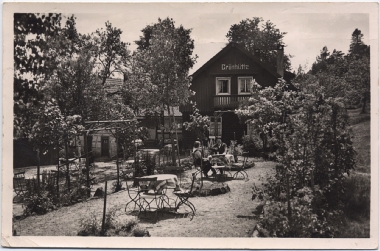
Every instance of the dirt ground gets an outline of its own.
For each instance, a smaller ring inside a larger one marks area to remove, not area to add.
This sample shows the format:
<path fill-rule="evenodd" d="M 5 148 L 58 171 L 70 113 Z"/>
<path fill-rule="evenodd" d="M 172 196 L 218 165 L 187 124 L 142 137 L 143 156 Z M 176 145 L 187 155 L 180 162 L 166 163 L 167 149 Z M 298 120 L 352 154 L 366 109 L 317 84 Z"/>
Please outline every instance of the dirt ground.
<path fill-rule="evenodd" d="M 231 180 L 224 182 L 229 186 L 231 191 L 225 194 L 215 196 L 199 197 L 194 197 L 189 200 L 196 206 L 196 214 L 191 221 L 189 217 L 182 217 L 187 214 L 173 215 L 175 214 L 163 215 L 158 214 L 158 221 L 153 221 L 144 216 L 140 216 L 140 225 L 147 228 L 151 236 L 158 237 L 247 237 L 251 236 L 253 227 L 255 226 L 255 217 L 252 212 L 258 204 L 257 200 L 253 201 L 251 199 L 253 183 L 257 185 L 261 183 L 262 178 L 272 174 L 274 171 L 275 162 L 270 162 L 256 161 L 254 167 L 247 169 L 249 180 Z M 40 216 L 30 216 L 24 219 L 14 221 L 14 228 L 19 236 L 73 236 L 77 235 L 80 225 L 80 220 L 94 213 L 100 221 L 103 207 L 103 199 L 93 199 L 85 202 L 78 203 L 68 207 L 63 207 L 59 209 Z M 130 215 L 126 215 L 124 211 L 125 205 L 129 200 L 127 191 L 124 190 L 107 196 L 107 209 L 113 208 L 117 210 L 116 215 L 116 219 L 123 221 L 137 216 Z M 21 211 L 20 205 L 15 204 L 13 215 L 18 215 Z M 181 207 L 178 213 L 185 213 L 186 209 Z M 194 170 L 189 170 L 185 177 Z M 173 192 L 168 189 L 168 193 Z"/>

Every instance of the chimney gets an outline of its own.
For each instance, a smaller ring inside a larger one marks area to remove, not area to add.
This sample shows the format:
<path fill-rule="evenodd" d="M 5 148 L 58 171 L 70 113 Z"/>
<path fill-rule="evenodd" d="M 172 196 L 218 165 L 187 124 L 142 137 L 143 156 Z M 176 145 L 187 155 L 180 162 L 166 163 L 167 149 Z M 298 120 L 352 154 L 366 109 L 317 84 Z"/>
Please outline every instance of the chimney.
<path fill-rule="evenodd" d="M 284 75 L 284 45 L 278 44 L 277 47 L 277 73 L 283 77 Z"/>

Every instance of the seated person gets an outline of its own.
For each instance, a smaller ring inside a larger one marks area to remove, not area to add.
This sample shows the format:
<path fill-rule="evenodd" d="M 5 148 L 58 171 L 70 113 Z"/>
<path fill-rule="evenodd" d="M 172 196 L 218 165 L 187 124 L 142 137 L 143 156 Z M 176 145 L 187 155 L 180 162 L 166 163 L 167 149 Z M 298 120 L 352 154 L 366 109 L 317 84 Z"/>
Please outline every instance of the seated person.
<path fill-rule="evenodd" d="M 221 139 L 218 139 L 216 143 L 211 149 L 213 150 L 214 154 L 226 154 L 227 152 L 227 145 L 224 143 L 222 143 Z"/>
<path fill-rule="evenodd" d="M 212 171 L 214 176 L 216 176 L 216 170 L 213 168 L 212 167 L 210 162 L 208 159 L 204 159 L 200 148 L 200 143 L 199 141 L 195 141 L 193 149 L 193 155 L 194 165 L 199 167 L 202 166 L 202 170 L 206 178 L 208 177 L 208 173 L 211 169 Z"/>

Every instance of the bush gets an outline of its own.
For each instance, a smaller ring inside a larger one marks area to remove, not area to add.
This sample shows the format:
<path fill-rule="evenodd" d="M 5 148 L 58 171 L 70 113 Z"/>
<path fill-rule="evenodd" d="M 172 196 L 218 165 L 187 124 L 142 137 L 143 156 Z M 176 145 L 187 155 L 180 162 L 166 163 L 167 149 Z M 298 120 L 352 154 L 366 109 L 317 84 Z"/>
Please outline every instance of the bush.
<path fill-rule="evenodd" d="M 144 228 L 138 225 L 136 225 L 132 230 L 132 231 L 131 235 L 135 237 L 150 237 L 150 235 L 148 231 Z"/>
<path fill-rule="evenodd" d="M 100 235 L 101 227 L 100 221 L 97 218 L 96 214 L 93 212 L 91 212 L 89 217 L 85 218 L 82 218 L 80 221 L 80 230 L 78 231 L 78 235 L 81 236 L 98 236 Z"/>
<path fill-rule="evenodd" d="M 52 200 L 48 192 L 44 191 L 39 194 L 33 195 L 30 196 L 25 198 L 25 204 L 24 215 L 26 216 L 30 215 L 34 213 L 40 215 L 44 214 L 51 210 L 55 208 Z"/>
<path fill-rule="evenodd" d="M 249 134 L 251 135 L 247 135 L 243 136 L 242 140 L 244 149 L 246 150 L 251 149 L 256 152 L 261 152 L 263 149 L 263 142 L 261 138 L 258 135 L 254 134 Z"/>
<path fill-rule="evenodd" d="M 118 225 L 115 232 L 117 234 L 122 231 L 128 234 L 131 233 L 132 229 L 138 225 L 139 221 L 135 218 L 131 219 L 129 219 L 124 223 L 118 223 Z"/>
<path fill-rule="evenodd" d="M 316 203 L 319 199 L 315 198 L 309 188 L 306 187 L 298 191 L 298 197 L 293 198 L 291 201 L 291 217 L 289 218 L 286 201 L 267 201 L 263 209 L 264 214 L 263 218 L 259 220 L 259 234 L 263 237 L 300 237 L 305 238 L 320 237 L 331 238 L 340 233 L 336 227 L 342 212 L 337 210 L 336 211 L 330 210 L 329 212 L 322 207 L 324 206 L 319 207 L 319 210 L 313 210 L 313 207 L 317 207 Z"/>
<path fill-rule="evenodd" d="M 109 209 L 106 215 L 104 228 L 104 232 L 102 234 L 102 219 L 98 218 L 95 212 L 91 212 L 89 216 L 80 220 L 80 229 L 78 232 L 78 236 L 97 236 L 104 235 L 111 236 L 115 235 L 130 236 L 137 236 L 135 237 L 144 236 L 149 236 L 148 231 L 144 228 L 138 225 L 138 221 L 136 218 L 130 219 L 125 220 L 127 221 L 121 222 L 116 219 L 116 213 L 118 210 L 116 206 Z"/>
<path fill-rule="evenodd" d="M 104 231 L 102 234 L 102 219 L 98 219 L 98 218 L 94 211 L 90 213 L 89 217 L 81 219 L 80 222 L 80 230 L 78 231 L 78 235 L 81 236 L 99 236 L 103 234 L 104 235 L 106 234 L 108 230 L 116 228 L 115 227 L 115 220 L 116 208 L 111 208 L 106 214 L 105 222 L 104 227 Z"/>

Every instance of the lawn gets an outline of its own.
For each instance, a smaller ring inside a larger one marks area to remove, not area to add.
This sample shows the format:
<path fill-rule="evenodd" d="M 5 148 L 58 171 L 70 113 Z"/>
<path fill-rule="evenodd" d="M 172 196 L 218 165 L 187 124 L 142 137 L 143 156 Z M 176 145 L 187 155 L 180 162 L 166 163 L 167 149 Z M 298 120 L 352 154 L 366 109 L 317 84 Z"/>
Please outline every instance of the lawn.
<path fill-rule="evenodd" d="M 191 202 L 196 206 L 197 213 L 191 222 L 189 217 L 181 217 L 158 215 L 158 222 L 152 221 L 148 214 L 147 218 L 143 215 L 139 221 L 139 225 L 147 229 L 151 236 L 161 237 L 165 236 L 170 237 L 249 237 L 252 233 L 255 222 L 253 212 L 259 202 L 252 200 L 252 186 L 261 182 L 259 179 L 273 174 L 275 163 L 262 161 L 255 162 L 255 166 L 246 170 L 249 176 L 249 180 L 231 180 L 224 182 L 230 187 L 231 191 L 225 194 L 215 196 L 199 197 L 195 197 L 191 198 Z M 79 203 L 68 207 L 63 207 L 40 216 L 30 216 L 24 219 L 19 220 L 15 220 L 14 227 L 19 235 L 46 236 L 74 236 L 78 234 L 81 220 L 88 217 L 92 214 L 96 215 L 96 219 L 101 219 L 103 204 L 103 199 L 93 199 L 88 201 Z M 116 210 L 116 219 L 120 221 L 129 221 L 136 216 L 124 214 L 124 207 L 128 200 L 127 191 L 124 190 L 107 196 L 107 208 Z M 188 170 L 182 177 L 188 177 L 194 170 Z M 184 178 L 181 182 L 185 182 L 189 178 Z M 186 209 L 180 208 L 180 212 Z"/>

